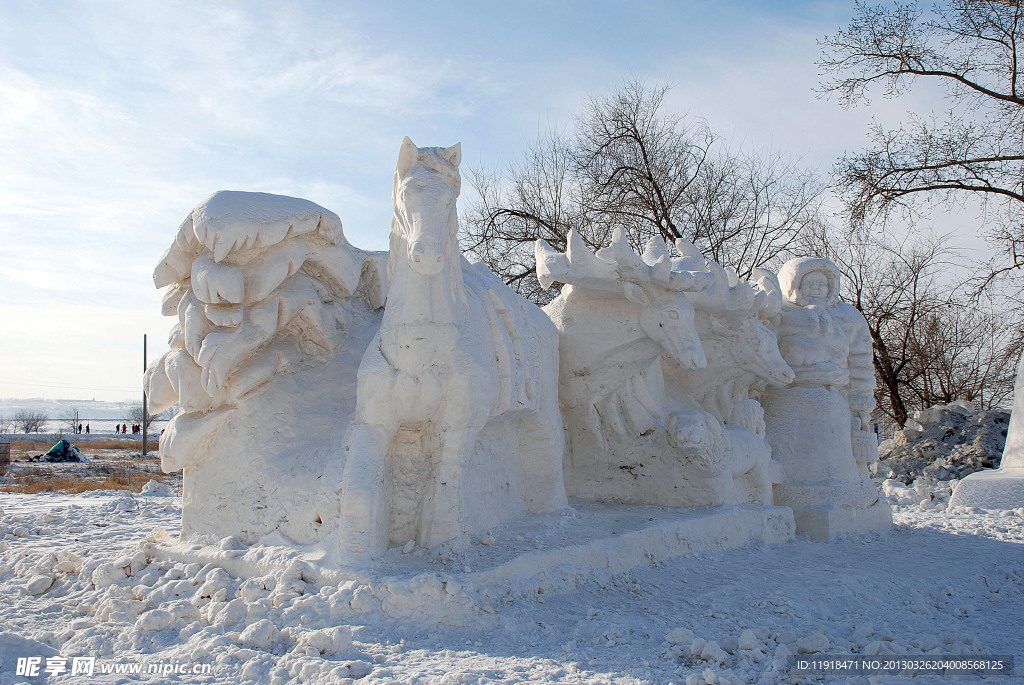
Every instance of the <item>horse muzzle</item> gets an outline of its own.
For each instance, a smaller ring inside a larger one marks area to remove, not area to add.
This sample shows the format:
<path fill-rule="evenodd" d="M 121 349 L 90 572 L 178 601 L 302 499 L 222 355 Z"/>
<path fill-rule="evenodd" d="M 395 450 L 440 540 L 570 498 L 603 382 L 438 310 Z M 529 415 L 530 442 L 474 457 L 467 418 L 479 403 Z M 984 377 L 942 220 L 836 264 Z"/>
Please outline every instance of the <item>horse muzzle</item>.
<path fill-rule="evenodd" d="M 440 273 L 443 267 L 444 256 L 441 250 L 435 241 L 418 240 L 409 245 L 408 255 L 411 268 L 418 273 L 426 275 L 435 275 Z"/>

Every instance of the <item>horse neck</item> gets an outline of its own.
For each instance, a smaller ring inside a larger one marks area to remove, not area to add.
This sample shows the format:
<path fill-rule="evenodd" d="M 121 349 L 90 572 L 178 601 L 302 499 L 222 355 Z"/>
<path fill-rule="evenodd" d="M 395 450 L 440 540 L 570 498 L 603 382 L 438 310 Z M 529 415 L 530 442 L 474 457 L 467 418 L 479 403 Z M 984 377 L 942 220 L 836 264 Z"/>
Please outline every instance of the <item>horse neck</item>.
<path fill-rule="evenodd" d="M 407 256 L 407 244 L 403 239 L 392 243 L 392 250 L 399 250 L 394 261 L 381 331 L 385 343 L 396 342 L 409 335 L 417 336 L 422 335 L 425 329 L 438 328 L 438 335 L 434 336 L 440 346 L 445 344 L 444 339 L 449 336 L 439 334 L 441 329 L 456 329 L 460 326 L 464 312 L 464 297 L 462 293 L 461 258 L 460 254 L 446 255 L 444 269 L 438 275 L 424 275 L 413 270 Z"/>

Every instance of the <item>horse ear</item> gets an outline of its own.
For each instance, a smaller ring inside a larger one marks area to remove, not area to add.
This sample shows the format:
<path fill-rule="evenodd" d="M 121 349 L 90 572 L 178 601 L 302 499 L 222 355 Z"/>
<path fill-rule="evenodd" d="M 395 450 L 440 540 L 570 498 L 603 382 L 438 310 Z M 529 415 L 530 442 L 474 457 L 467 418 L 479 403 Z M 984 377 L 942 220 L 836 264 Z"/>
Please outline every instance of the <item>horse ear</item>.
<path fill-rule="evenodd" d="M 459 167 L 461 160 L 461 143 L 457 143 L 445 149 L 441 152 L 442 156 L 454 167 Z"/>
<path fill-rule="evenodd" d="M 418 149 L 407 135 L 403 140 L 401 146 L 396 170 L 400 176 L 405 176 L 415 163 L 419 153 Z"/>

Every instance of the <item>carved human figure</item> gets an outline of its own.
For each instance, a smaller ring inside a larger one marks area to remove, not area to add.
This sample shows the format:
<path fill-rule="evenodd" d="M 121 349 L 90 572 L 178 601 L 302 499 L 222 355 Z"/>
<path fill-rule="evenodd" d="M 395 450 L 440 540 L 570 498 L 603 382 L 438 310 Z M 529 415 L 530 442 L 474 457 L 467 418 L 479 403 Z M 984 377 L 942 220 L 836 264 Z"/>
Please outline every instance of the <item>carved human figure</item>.
<path fill-rule="evenodd" d="M 779 283 L 785 298 L 778 326 L 779 349 L 796 376 L 789 387 L 766 391 L 763 401 L 768 439 L 784 471 L 783 484 L 776 489 L 775 503 L 793 507 L 798 529 L 817 537 L 829 537 L 838 532 L 884 527 L 892 521 L 889 509 L 878 502 L 877 490 L 866 475 L 866 464 L 877 457 L 877 444 L 867 427 L 874 404 L 874 380 L 871 343 L 865 319 L 854 307 L 839 300 L 839 270 L 830 260 L 815 258 L 799 258 L 788 261 L 779 272 Z"/>

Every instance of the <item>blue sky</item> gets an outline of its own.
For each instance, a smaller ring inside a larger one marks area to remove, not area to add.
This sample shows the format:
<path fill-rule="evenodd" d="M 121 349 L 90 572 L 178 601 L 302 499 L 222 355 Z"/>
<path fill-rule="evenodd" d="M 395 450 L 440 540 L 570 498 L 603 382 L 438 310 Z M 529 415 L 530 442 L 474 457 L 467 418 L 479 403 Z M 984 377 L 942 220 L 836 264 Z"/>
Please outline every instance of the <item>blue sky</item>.
<path fill-rule="evenodd" d="M 816 98 L 818 39 L 846 25 L 853 2 L 699 2 L 654 1 L 469 3 L 449 2 L 266 2 L 12 2 L 0 4 L 0 397 L 123 399 L 140 393 L 142 335 L 149 334 L 151 359 L 164 351 L 172 319 L 159 316 L 160 295 L 152 285 L 151 270 L 191 208 L 217 189 L 264 191 L 308 198 L 340 214 L 350 242 L 366 249 L 387 249 L 392 172 L 403 135 L 421 145 L 463 144 L 464 166 L 498 166 L 512 159 L 545 126 L 564 127 L 589 96 L 612 92 L 630 75 L 673 84 L 667 107 L 704 118 L 735 145 L 773 148 L 825 169 L 845 150 L 860 147 L 870 115 L 903 111 L 907 103 L 845 112 L 836 103 Z"/>

